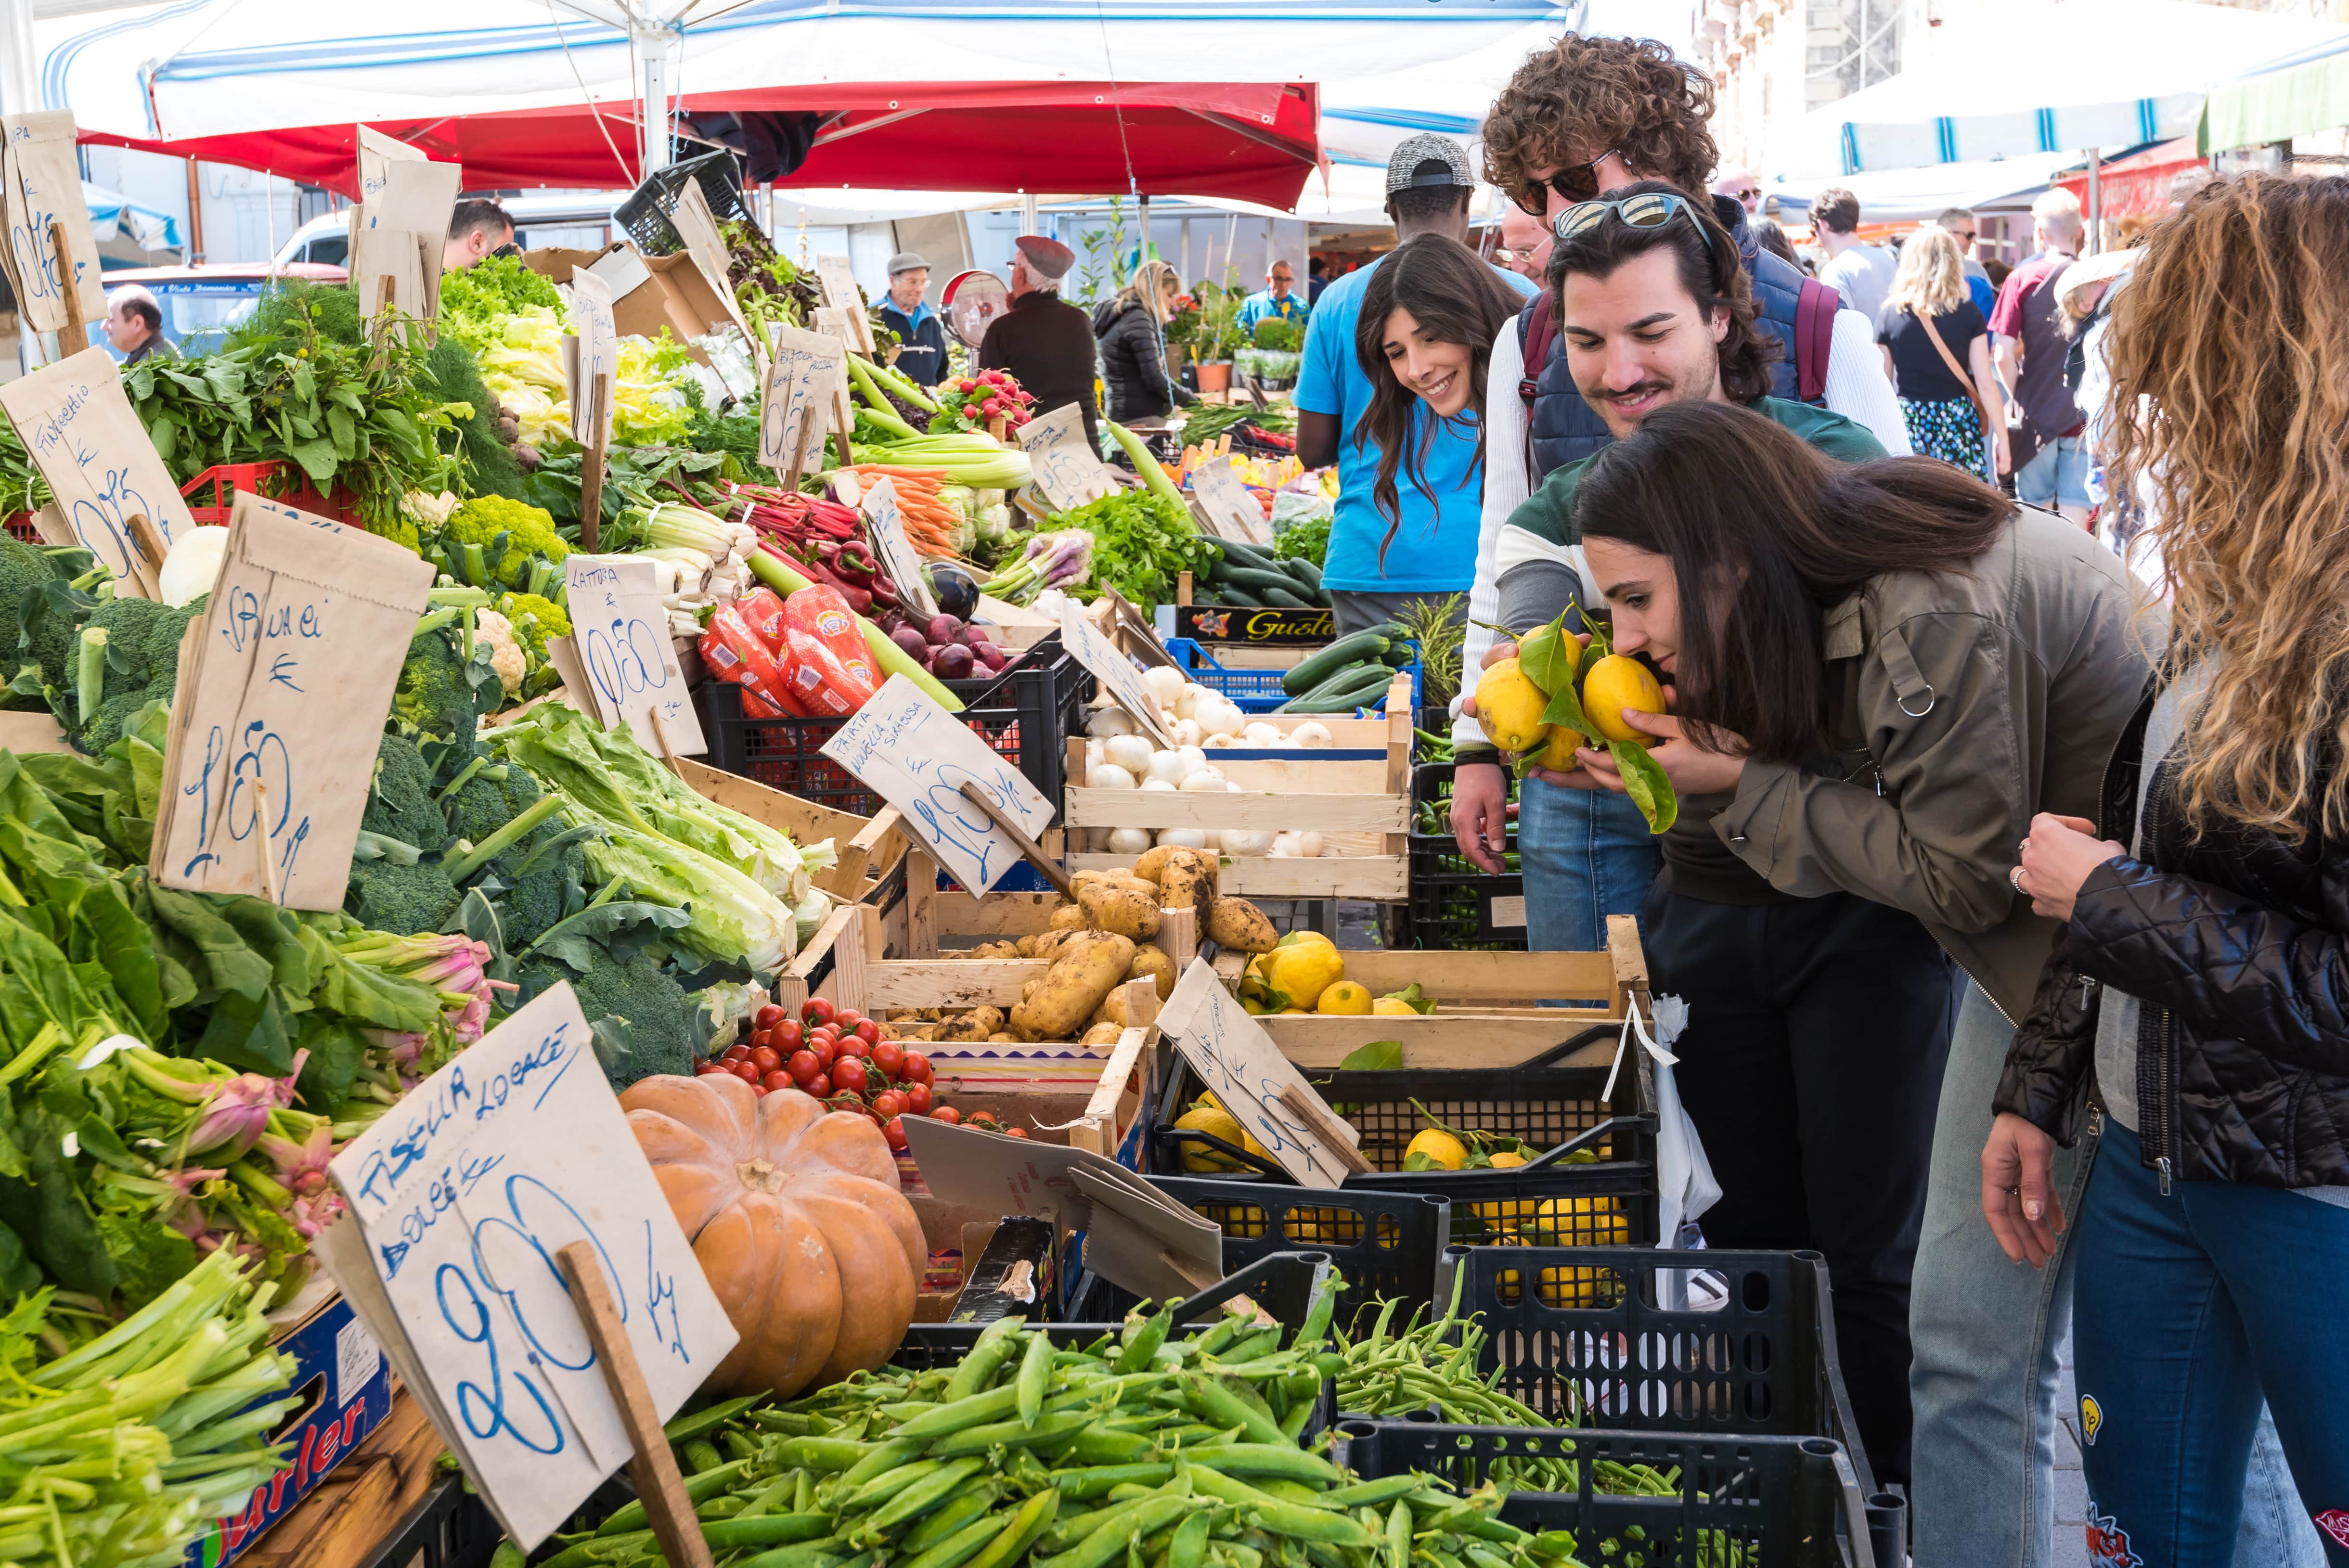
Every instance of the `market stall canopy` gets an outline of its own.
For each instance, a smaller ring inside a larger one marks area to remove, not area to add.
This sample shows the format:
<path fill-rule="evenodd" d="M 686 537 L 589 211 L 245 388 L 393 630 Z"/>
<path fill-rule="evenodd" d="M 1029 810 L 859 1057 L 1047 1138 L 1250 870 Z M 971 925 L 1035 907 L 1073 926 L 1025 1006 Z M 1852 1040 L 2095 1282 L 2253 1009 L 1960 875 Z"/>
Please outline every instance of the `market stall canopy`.
<path fill-rule="evenodd" d="M 1973 0 L 1946 11 L 1909 69 L 1812 112 L 1805 120 L 1800 165 L 1847 173 L 2127 146 L 2194 133 L 2209 85 L 2289 52 L 2349 38 L 2349 28 L 2325 22 L 2169 0 Z"/>
<path fill-rule="evenodd" d="M 2218 83 L 2209 90 L 2198 132 L 2198 148 L 2202 153 L 2287 140 L 2294 137 L 2349 126 L 2349 35 L 2265 62 L 2233 80 Z"/>
<path fill-rule="evenodd" d="M 2193 137 L 2182 137 L 2102 162 L 2098 175 L 2098 210 L 2109 220 L 2135 214 L 2164 214 L 2169 208 L 2171 184 L 2179 174 L 2207 168 L 2207 161 L 2197 150 Z M 2053 181 L 2070 191 L 2086 208 L 2089 195 L 2089 178 L 2085 167 Z"/>
<path fill-rule="evenodd" d="M 684 118 L 784 112 L 816 115 L 812 151 L 781 184 L 916 188 L 1195 191 L 1288 205 L 1318 161 L 1318 80 L 1366 77 L 1402 58 L 1433 67 L 1536 29 L 1557 29 L 1573 8 L 1540 0 L 1358 0 L 1339 26 L 1310 0 L 1263 5 L 1246 0 L 1020 0 L 843 7 L 821 0 L 695 0 L 673 28 L 670 74 Z M 630 184 L 637 180 L 632 43 L 626 28 L 574 14 L 602 0 L 415 0 L 396 14 L 315 5 L 305 0 L 181 0 L 106 17 L 60 17 L 39 25 L 45 100 L 75 110 L 87 139 L 259 168 L 349 191 L 356 119 L 462 165 L 469 189 Z"/>
<path fill-rule="evenodd" d="M 2083 162 L 2077 152 L 2026 153 L 2003 159 L 1846 175 L 1832 173 L 1773 178 L 1763 185 L 1764 198 L 1777 201 L 1781 222 L 1792 225 L 1807 223 L 1810 205 L 1818 191 L 1831 186 L 1850 190 L 1859 200 L 1863 224 L 1930 220 L 1952 206 L 1981 210 L 2029 199 L 2064 170 Z"/>
<path fill-rule="evenodd" d="M 93 239 L 101 245 L 122 236 L 142 250 L 150 251 L 179 248 L 182 242 L 176 219 L 171 215 L 137 205 L 118 192 L 84 181 L 81 187 L 92 226 Z"/>

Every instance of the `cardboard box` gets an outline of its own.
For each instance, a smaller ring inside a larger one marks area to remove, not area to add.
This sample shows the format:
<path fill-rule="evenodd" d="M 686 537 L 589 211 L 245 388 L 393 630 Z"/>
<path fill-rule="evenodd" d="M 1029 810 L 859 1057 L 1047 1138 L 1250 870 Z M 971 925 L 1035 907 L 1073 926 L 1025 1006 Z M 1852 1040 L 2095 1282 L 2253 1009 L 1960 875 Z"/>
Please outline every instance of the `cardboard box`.
<path fill-rule="evenodd" d="M 287 1462 L 268 1482 L 255 1488 L 243 1508 L 219 1519 L 186 1550 L 183 1568 L 220 1568 L 244 1554 L 272 1524 L 285 1515 L 388 1416 L 393 1399 L 388 1358 L 340 1295 L 328 1289 L 322 1302 L 273 1340 L 274 1347 L 297 1362 L 291 1387 L 303 1399 L 274 1435 L 286 1446 Z"/>
<path fill-rule="evenodd" d="M 614 284 L 615 330 L 622 336 L 657 337 L 665 326 L 698 360 L 707 364 L 706 356 L 691 346 L 691 340 L 732 321 L 727 304 L 689 254 L 639 258 L 626 243 L 617 242 L 601 252 L 550 248 L 524 252 L 523 263 L 554 284 L 568 284 L 576 269 L 593 268 Z M 644 280 L 627 287 L 641 269 Z"/>

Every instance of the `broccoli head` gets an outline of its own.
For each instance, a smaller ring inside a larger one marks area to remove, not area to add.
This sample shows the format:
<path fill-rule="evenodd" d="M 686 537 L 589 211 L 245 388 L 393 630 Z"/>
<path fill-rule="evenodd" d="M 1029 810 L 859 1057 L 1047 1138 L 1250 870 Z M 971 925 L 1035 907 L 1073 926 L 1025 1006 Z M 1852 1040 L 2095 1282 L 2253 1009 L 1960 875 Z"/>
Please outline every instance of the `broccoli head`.
<path fill-rule="evenodd" d="M 37 593 L 45 585 L 58 579 L 49 557 L 37 548 L 0 532 L 0 681 L 13 676 L 21 659 L 19 645 L 23 628 L 20 617 L 27 593 Z M 62 678 L 64 671 L 51 671 L 52 678 Z"/>
<path fill-rule="evenodd" d="M 431 771 L 412 738 L 388 733 L 380 741 L 374 779 L 361 823 L 362 830 L 409 843 L 426 855 L 439 851 L 450 836 L 446 819 L 434 795 Z"/>
<path fill-rule="evenodd" d="M 460 629 L 443 625 L 424 633 L 411 643 L 395 694 L 391 715 L 405 732 L 451 746 L 455 756 L 471 757 L 474 748 L 478 717 L 484 709 L 493 710 L 501 692 L 486 645 L 477 642 L 475 661 L 470 665 L 463 660 Z"/>
<path fill-rule="evenodd" d="M 344 910 L 370 929 L 403 935 L 440 931 L 457 911 L 462 897 L 437 860 L 428 859 L 405 866 L 388 857 L 371 861 L 355 861 L 350 869 Z"/>
<path fill-rule="evenodd" d="M 502 927 L 509 946 L 517 950 L 526 947 L 562 920 L 580 912 L 587 903 L 584 879 L 588 875 L 584 848 L 575 841 L 542 852 L 518 846 L 494 863 L 496 873 L 508 883 L 508 892 L 496 902 Z"/>
<path fill-rule="evenodd" d="M 121 735 L 129 719 L 151 700 L 169 701 L 173 696 L 181 638 L 200 608 L 194 604 L 176 608 L 152 600 L 119 597 L 107 602 L 89 616 L 80 635 L 104 631 L 103 669 L 95 687 L 100 700 L 84 712 L 79 694 L 84 685 L 61 671 L 52 676 L 61 697 L 68 687 L 76 688 L 74 736 L 78 748 L 92 755 L 102 755 Z"/>
<path fill-rule="evenodd" d="M 559 981 L 570 982 L 588 1022 L 596 1029 L 599 1057 L 616 1091 L 653 1075 L 690 1075 L 696 1057 L 693 1044 L 695 1005 L 683 987 L 647 952 L 641 951 L 626 961 L 599 962 L 583 975 L 551 958 L 525 962 L 518 975 L 525 997 L 537 995 Z"/>
<path fill-rule="evenodd" d="M 542 792 L 531 775 L 519 766 L 486 764 L 471 772 L 450 796 L 454 807 L 453 828 L 458 837 L 478 844 L 535 803 Z M 560 830 L 559 824 L 551 823 L 537 831 L 547 836 Z M 528 840 L 506 852 L 510 856 L 525 851 Z"/>
<path fill-rule="evenodd" d="M 449 516 L 440 531 L 440 545 L 453 575 L 478 587 L 502 586 L 510 590 L 537 592 L 560 580 L 559 565 L 568 555 L 570 547 L 557 533 L 550 512 L 496 494 L 468 500 Z"/>

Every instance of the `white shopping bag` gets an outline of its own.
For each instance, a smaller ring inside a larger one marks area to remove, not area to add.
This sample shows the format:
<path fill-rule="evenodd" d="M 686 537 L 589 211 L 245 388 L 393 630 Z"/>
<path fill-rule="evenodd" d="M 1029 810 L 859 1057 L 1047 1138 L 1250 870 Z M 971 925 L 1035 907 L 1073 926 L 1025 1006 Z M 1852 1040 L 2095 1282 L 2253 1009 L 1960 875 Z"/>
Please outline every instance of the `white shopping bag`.
<path fill-rule="evenodd" d="M 1652 998 L 1654 1030 L 1652 1035 L 1635 1001 L 1629 1007 L 1613 1069 L 1602 1099 L 1609 1098 L 1634 1037 L 1651 1059 L 1659 1123 L 1657 1140 L 1660 1249 L 1700 1249 L 1705 1244 L 1697 1219 L 1723 1195 L 1698 1132 L 1681 1102 L 1673 1072 L 1678 1059 L 1668 1048 L 1686 1026 L 1689 1006 L 1675 995 Z M 1658 1285 L 1667 1309 L 1708 1310 L 1725 1304 L 1725 1284 L 1717 1274 L 1687 1270 L 1658 1274 Z"/>

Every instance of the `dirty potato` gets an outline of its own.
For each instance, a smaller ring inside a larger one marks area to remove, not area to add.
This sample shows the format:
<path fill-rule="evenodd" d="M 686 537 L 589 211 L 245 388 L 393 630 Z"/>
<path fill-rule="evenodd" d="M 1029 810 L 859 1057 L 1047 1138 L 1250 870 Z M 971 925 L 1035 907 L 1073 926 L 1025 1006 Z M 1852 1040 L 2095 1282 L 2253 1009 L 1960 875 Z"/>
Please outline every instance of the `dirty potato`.
<path fill-rule="evenodd" d="M 1010 1021 L 1015 1033 L 1025 1032 L 1042 1039 L 1071 1038 L 1133 963 L 1134 944 L 1123 934 L 1107 932 L 1091 932 L 1073 934 L 1064 942 L 1047 974 L 1012 1011 Z"/>
<path fill-rule="evenodd" d="M 1218 894 L 1218 857 L 1207 851 L 1183 847 L 1174 847 L 1159 879 L 1161 905 L 1167 908 L 1206 908 Z"/>
<path fill-rule="evenodd" d="M 1144 940 L 1158 934 L 1163 918 L 1154 896 L 1156 890 L 1145 884 L 1092 884 L 1080 892 L 1084 913 L 1098 931 L 1115 934 L 1131 939 Z"/>
<path fill-rule="evenodd" d="M 1097 1048 L 1114 1047 L 1118 1042 L 1123 1032 L 1122 1026 L 1110 1023 L 1096 1024 L 1087 1030 L 1079 1042 L 1081 1046 Z"/>
<path fill-rule="evenodd" d="M 1162 1003 L 1170 997 L 1176 980 L 1175 969 L 1172 958 L 1161 948 L 1152 945 L 1140 945 L 1137 949 L 1133 962 L 1128 972 L 1127 979 L 1151 978 L 1154 983 L 1159 998 Z"/>
<path fill-rule="evenodd" d="M 1164 870 L 1169 860 L 1181 846 L 1159 845 L 1145 851 L 1140 856 L 1133 869 L 1133 873 L 1143 880 L 1154 882 L 1161 881 Z"/>
<path fill-rule="evenodd" d="M 1074 932 L 1087 929 L 1090 923 L 1087 914 L 1081 904 L 1067 903 L 1056 907 L 1051 913 L 1048 929 L 1051 931 Z"/>
<path fill-rule="evenodd" d="M 1250 953 L 1268 953 L 1278 944 L 1278 936 L 1268 918 L 1254 904 L 1246 900 L 1230 896 L 1216 896 L 1208 907 L 1205 930 L 1209 938 L 1228 950 Z"/>

